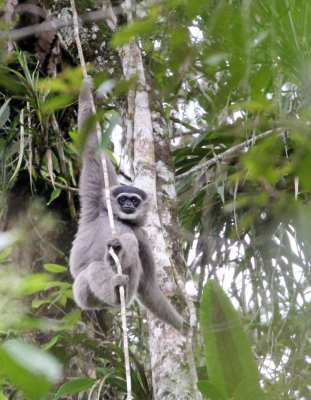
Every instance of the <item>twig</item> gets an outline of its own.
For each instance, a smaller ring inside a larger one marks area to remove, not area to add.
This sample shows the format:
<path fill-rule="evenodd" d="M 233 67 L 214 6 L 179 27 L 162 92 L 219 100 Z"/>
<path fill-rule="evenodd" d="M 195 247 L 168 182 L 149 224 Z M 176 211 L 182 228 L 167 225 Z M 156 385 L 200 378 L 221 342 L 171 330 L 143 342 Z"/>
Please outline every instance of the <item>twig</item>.
<path fill-rule="evenodd" d="M 238 226 L 237 216 L 236 209 L 236 202 L 238 189 L 239 183 L 238 178 L 236 181 L 234 193 L 234 210 L 233 208 L 234 216 L 234 222 L 236 230 L 239 240 L 241 240 L 240 237 Z"/>
<path fill-rule="evenodd" d="M 183 134 L 199 133 L 201 134 L 205 133 L 205 131 L 201 129 L 199 129 L 186 122 L 181 120 L 178 118 L 171 116 L 170 119 L 172 122 L 177 123 L 183 126 L 191 132 L 183 132 Z"/>
<path fill-rule="evenodd" d="M 45 240 L 42 236 L 40 232 L 33 221 L 32 220 L 30 215 L 27 215 L 28 219 L 32 226 L 35 232 L 41 241 L 52 248 L 53 250 L 57 252 L 60 256 L 65 257 L 65 253 L 63 252 L 52 244 L 50 241 Z"/>
<path fill-rule="evenodd" d="M 55 187 L 54 186 L 67 191 L 69 191 L 77 193 L 80 191 L 78 190 L 80 189 L 69 186 L 64 185 L 57 182 L 54 182 L 54 185 L 53 184 L 51 180 L 50 180 L 42 174 L 41 175 L 41 176 L 47 183 L 53 187 Z"/>
<path fill-rule="evenodd" d="M 275 132 L 277 132 L 281 129 L 279 127 L 278 129 L 270 130 L 262 133 L 252 138 L 247 140 L 244 142 L 232 147 L 229 149 L 207 161 L 192 168 L 188 171 L 182 174 L 176 176 L 176 181 L 184 178 L 199 170 L 205 170 L 214 165 L 219 161 L 220 161 L 234 155 L 245 148 L 245 147 L 250 146 L 258 140 L 270 135 Z"/>
<path fill-rule="evenodd" d="M 4 31 L 0 32 L 0 39 L 8 39 L 16 41 L 32 36 L 38 33 L 43 32 L 49 31 L 53 29 L 57 30 L 58 29 L 72 27 L 74 24 L 73 18 L 59 19 L 58 18 L 33 25 L 18 29 L 14 29 L 10 31 Z M 102 20 L 110 16 L 107 11 L 99 10 L 97 11 L 92 11 L 80 16 L 81 23 L 94 22 Z M 113 10 L 115 14 L 123 14 L 124 10 L 120 7 L 114 7 Z"/>
<path fill-rule="evenodd" d="M 120 285 L 119 289 L 120 295 L 121 311 L 123 334 L 123 339 L 125 363 L 127 390 L 127 400 L 132 400 L 131 380 L 129 356 L 128 341 L 126 318 L 125 296 L 124 287 Z M 74 34 L 78 51 L 81 66 L 84 78 L 88 77 L 86 66 L 79 34 L 78 16 L 77 13 L 74 0 L 70 0 L 73 15 L 74 29 Z M 110 226 L 112 235 L 116 235 L 115 227 L 112 209 L 111 205 L 109 180 L 107 166 L 106 157 L 104 154 L 102 158 L 102 163 L 104 175 L 105 187 L 106 201 Z M 113 258 L 117 267 L 118 274 L 122 274 L 122 268 L 120 262 L 113 249 L 109 248 L 109 253 Z M 94 100 L 92 93 L 90 91 L 90 99 L 92 112 L 95 116 L 96 110 Z M 99 142 L 101 138 L 101 129 L 99 123 L 96 123 L 96 129 Z"/>

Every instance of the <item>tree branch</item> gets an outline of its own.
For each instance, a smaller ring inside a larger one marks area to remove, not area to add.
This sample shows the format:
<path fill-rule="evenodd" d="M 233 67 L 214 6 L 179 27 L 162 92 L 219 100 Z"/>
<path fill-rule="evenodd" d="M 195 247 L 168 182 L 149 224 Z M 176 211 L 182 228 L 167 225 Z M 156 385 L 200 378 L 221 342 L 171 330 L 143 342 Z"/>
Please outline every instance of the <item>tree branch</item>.
<path fill-rule="evenodd" d="M 205 133 L 203 130 L 192 126 L 192 125 L 186 122 L 181 120 L 178 118 L 171 116 L 170 119 L 172 122 L 177 123 L 183 126 L 191 132 L 183 132 L 183 134 L 199 133 L 201 134 Z M 179 136 L 177 135 L 176 135 L 177 137 Z"/>
<path fill-rule="evenodd" d="M 66 28 L 74 26 L 74 19 L 72 18 L 60 19 L 56 18 L 51 20 L 17 29 L 15 29 L 8 31 L 4 31 L 0 32 L 0 39 L 8 39 L 12 40 L 17 41 L 36 34 L 41 32 L 45 32 L 53 29 L 58 30 L 56 29 Z M 108 18 L 110 15 L 109 11 L 103 10 L 98 10 L 96 11 L 92 11 L 85 14 L 79 16 L 80 22 L 82 24 L 89 22 L 94 22 L 102 20 Z M 125 13 L 121 7 L 114 7 L 113 10 L 116 15 Z"/>
<path fill-rule="evenodd" d="M 228 158 L 233 157 L 237 153 L 247 147 L 254 144 L 258 140 L 268 136 L 275 132 L 277 132 L 281 129 L 279 127 L 278 129 L 270 130 L 262 133 L 249 139 L 244 142 L 232 147 L 229 149 L 207 161 L 192 168 L 188 171 L 182 174 L 176 176 L 176 180 L 180 180 L 188 176 L 197 171 L 201 170 L 205 170 L 216 164 L 218 162 Z"/>
<path fill-rule="evenodd" d="M 52 187 L 57 187 L 66 191 L 70 191 L 76 193 L 78 193 L 80 189 L 69 186 L 64 185 L 57 182 L 54 182 L 54 186 L 52 181 L 46 177 L 41 173 L 40 175 L 43 179 L 45 181 Z"/>

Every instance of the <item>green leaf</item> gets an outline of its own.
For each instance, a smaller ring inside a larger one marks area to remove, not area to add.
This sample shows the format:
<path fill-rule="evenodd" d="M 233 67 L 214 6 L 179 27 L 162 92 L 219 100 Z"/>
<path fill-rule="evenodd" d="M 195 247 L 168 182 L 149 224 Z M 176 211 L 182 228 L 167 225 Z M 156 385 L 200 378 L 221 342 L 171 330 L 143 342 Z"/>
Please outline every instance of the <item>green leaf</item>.
<path fill-rule="evenodd" d="M 55 110 L 64 108 L 70 105 L 74 100 L 74 96 L 70 94 L 61 94 L 63 95 L 58 95 L 50 98 L 45 102 L 43 106 L 43 110 L 46 112 L 52 112 Z"/>
<path fill-rule="evenodd" d="M 65 396 L 82 392 L 90 388 L 94 385 L 96 381 L 95 379 L 87 378 L 80 378 L 67 382 L 60 387 L 54 397 L 53 400 L 57 400 Z"/>
<path fill-rule="evenodd" d="M 111 385 L 116 387 L 126 392 L 126 381 L 117 377 L 108 377 L 107 380 Z"/>
<path fill-rule="evenodd" d="M 226 400 L 219 389 L 214 385 L 208 381 L 199 381 L 197 384 L 198 387 L 200 391 L 203 395 L 208 397 L 211 400 Z"/>
<path fill-rule="evenodd" d="M 68 163 L 70 175 L 73 183 L 76 186 L 77 185 L 74 175 L 73 167 L 72 162 L 70 159 L 68 159 Z"/>
<path fill-rule="evenodd" d="M 150 19 L 141 19 L 132 24 L 124 26 L 121 30 L 114 34 L 112 41 L 112 45 L 115 47 L 118 47 L 130 42 L 131 39 L 135 37 L 140 36 L 144 34 L 148 34 L 152 33 L 155 28 L 156 24 L 156 20 L 148 18 Z"/>
<path fill-rule="evenodd" d="M 50 272 L 57 273 L 67 272 L 67 267 L 56 264 L 45 264 L 44 267 L 45 270 Z"/>
<path fill-rule="evenodd" d="M 0 128 L 2 128 L 5 124 L 9 118 L 10 113 L 10 109 L 8 105 L 10 101 L 10 99 L 7 99 L 4 104 L 1 106 L 0 111 Z"/>
<path fill-rule="evenodd" d="M 204 288 L 201 306 L 201 311 L 202 331 L 204 339 L 209 380 L 215 387 L 220 389 L 224 398 L 229 398 L 234 397 L 234 393 L 238 386 L 251 379 L 253 383 L 253 398 L 262 396 L 262 391 L 259 385 L 259 374 L 248 339 L 244 331 L 237 312 L 232 305 L 229 299 L 220 286 L 216 281 L 209 280 Z"/>
<path fill-rule="evenodd" d="M 51 389 L 53 384 L 57 382 L 61 377 L 62 371 L 61 365 L 59 363 L 54 357 L 32 345 L 15 341 L 10 341 L 0 347 L 0 371 L 10 382 L 24 392 L 26 399 L 33 400 L 42 399 Z"/>
<path fill-rule="evenodd" d="M 45 298 L 41 300 L 36 300 L 32 301 L 32 307 L 34 308 L 38 308 L 42 305 L 45 304 L 50 303 L 50 300 L 46 298 Z"/>
<path fill-rule="evenodd" d="M 0 396 L 0 400 L 8 400 L 8 399 L 1 391 Z"/>
<path fill-rule="evenodd" d="M 61 189 L 59 188 L 57 188 L 53 190 L 51 194 L 51 195 L 49 202 L 45 205 L 49 206 L 56 198 L 58 198 L 61 193 Z"/>
<path fill-rule="evenodd" d="M 2 252 L 0 254 L 0 262 L 5 260 L 10 254 L 12 250 L 12 247 L 10 247 L 8 248 Z"/>
<path fill-rule="evenodd" d="M 77 310 L 72 310 L 71 312 L 65 315 L 66 316 L 62 318 L 60 326 L 55 328 L 54 330 L 57 331 L 68 330 L 72 330 L 77 323 L 80 319 L 81 315 L 81 311 Z"/>
<path fill-rule="evenodd" d="M 50 340 L 51 341 L 42 346 L 43 351 L 44 350 L 48 350 L 54 346 L 58 341 L 59 337 L 59 335 L 56 335 L 55 337 Z"/>
<path fill-rule="evenodd" d="M 266 394 L 262 392 L 258 392 L 258 382 L 256 378 L 251 378 L 244 381 L 239 384 L 234 392 L 234 399 L 237 400 L 247 400 L 252 399 L 261 400 L 268 399 Z"/>
<path fill-rule="evenodd" d="M 75 68 L 71 67 L 65 68 L 61 73 L 57 74 L 57 78 L 52 78 L 48 77 L 39 81 L 39 88 L 42 90 L 48 90 L 52 92 L 57 93 L 74 96 L 78 94 L 81 86 L 82 78 L 83 80 L 82 70 L 80 66 Z"/>
<path fill-rule="evenodd" d="M 28 276 L 22 281 L 19 289 L 21 290 L 22 294 L 27 295 L 29 295 L 45 289 L 49 287 L 49 283 L 51 279 L 51 276 L 47 274 L 33 274 L 29 276 Z"/>
<path fill-rule="evenodd" d="M 21 121 L 20 132 L 20 143 L 18 161 L 15 170 L 9 181 L 10 182 L 14 181 L 13 180 L 17 175 L 22 163 L 24 152 L 24 125 L 23 127 L 24 121 L 23 122 L 24 117 L 22 117 L 24 114 L 24 110 L 21 110 L 21 118 L 20 123 Z"/>

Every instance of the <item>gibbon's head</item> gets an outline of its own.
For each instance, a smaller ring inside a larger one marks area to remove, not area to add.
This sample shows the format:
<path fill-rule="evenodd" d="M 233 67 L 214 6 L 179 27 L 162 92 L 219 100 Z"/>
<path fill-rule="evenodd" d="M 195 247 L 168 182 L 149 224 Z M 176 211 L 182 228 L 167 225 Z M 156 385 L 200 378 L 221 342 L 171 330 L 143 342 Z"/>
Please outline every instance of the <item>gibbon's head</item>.
<path fill-rule="evenodd" d="M 148 205 L 147 194 L 142 190 L 136 187 L 132 186 L 127 186 L 115 186 L 111 188 L 111 201 L 113 213 L 116 216 L 121 220 L 127 222 L 131 224 L 139 225 L 143 225 L 146 215 L 148 211 Z"/>

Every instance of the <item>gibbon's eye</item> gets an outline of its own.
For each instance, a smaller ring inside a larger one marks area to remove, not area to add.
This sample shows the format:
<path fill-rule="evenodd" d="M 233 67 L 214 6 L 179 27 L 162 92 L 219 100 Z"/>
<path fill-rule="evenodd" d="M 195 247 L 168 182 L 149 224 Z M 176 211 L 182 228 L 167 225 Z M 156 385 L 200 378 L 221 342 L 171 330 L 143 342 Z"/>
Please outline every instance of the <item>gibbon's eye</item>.
<path fill-rule="evenodd" d="M 121 196 L 123 197 L 118 198 L 118 202 L 121 206 L 122 205 L 126 202 L 127 198 L 126 196 Z"/>
<path fill-rule="evenodd" d="M 136 197 L 132 197 L 131 200 L 132 204 L 137 208 L 140 203 L 140 200 Z"/>

